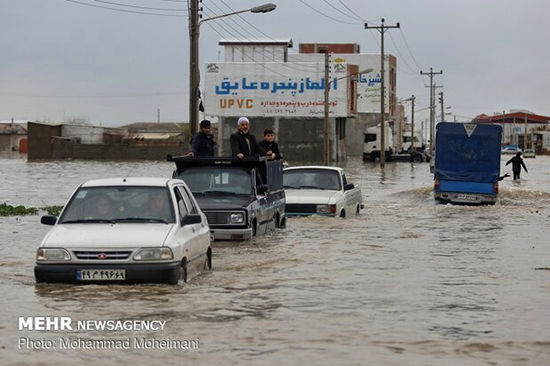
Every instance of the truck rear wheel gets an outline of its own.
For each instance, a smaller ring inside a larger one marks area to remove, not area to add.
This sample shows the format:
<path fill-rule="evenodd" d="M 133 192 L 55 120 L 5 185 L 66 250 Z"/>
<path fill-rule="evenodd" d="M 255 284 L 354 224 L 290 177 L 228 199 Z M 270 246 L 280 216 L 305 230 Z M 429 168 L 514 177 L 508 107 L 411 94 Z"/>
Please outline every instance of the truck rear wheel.
<path fill-rule="evenodd" d="M 411 158 L 412 162 L 419 163 L 417 162 L 422 162 L 422 156 L 419 154 L 413 154 Z"/>

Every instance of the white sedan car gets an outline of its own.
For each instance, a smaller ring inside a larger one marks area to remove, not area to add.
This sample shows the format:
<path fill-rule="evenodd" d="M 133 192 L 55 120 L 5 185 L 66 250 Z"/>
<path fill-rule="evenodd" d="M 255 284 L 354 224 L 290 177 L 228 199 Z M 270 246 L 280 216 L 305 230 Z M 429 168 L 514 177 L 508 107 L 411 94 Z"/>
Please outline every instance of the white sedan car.
<path fill-rule="evenodd" d="M 165 282 L 176 285 L 180 279 L 185 282 L 205 269 L 210 269 L 212 264 L 209 227 L 205 217 L 184 181 L 177 179 L 124 177 L 88 181 L 79 186 L 65 206 L 59 218 L 52 216 L 42 216 L 41 223 L 54 226 L 46 235 L 37 251 L 34 273 L 37 282 L 101 283 L 122 282 Z"/>
<path fill-rule="evenodd" d="M 348 182 L 344 170 L 338 167 L 318 166 L 300 166 L 284 169 L 283 177 L 286 199 L 285 215 L 290 216 L 304 216 L 316 214 L 320 215 L 345 217 L 351 214 L 358 214 L 363 207 L 361 189 Z"/>

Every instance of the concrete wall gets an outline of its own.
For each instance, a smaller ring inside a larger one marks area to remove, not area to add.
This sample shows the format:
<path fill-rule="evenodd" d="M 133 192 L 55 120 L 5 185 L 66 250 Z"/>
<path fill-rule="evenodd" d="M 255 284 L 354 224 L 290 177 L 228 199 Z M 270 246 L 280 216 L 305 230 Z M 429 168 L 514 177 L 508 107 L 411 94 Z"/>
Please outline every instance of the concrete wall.
<path fill-rule="evenodd" d="M 51 141 L 54 136 L 61 136 L 61 127 L 29 122 L 28 125 L 28 160 L 47 159 L 52 159 L 52 148 Z"/>
<path fill-rule="evenodd" d="M 188 152 L 179 142 L 168 143 L 127 144 L 112 144 L 108 145 L 102 144 L 80 144 L 61 139 L 55 139 L 52 145 L 52 159 L 72 159 L 95 160 L 165 160 L 168 154 L 175 156 L 182 155 Z"/>
<path fill-rule="evenodd" d="M 10 134 L 0 134 L 0 152 L 2 152 L 11 151 L 12 145 L 12 135 Z"/>
<path fill-rule="evenodd" d="M 263 139 L 263 130 L 267 127 L 273 128 L 276 133 L 276 140 L 283 155 L 289 160 L 299 160 L 315 162 L 323 162 L 323 119 L 315 118 L 294 118 L 296 119 L 268 117 L 269 118 L 250 118 L 251 126 L 251 132 L 259 142 Z M 334 162 L 339 155 L 341 161 L 347 156 L 362 156 L 363 150 L 364 133 L 365 129 L 379 124 L 379 114 L 372 113 L 359 114 L 357 118 L 347 118 L 345 122 L 345 139 L 340 141 L 337 147 L 331 139 L 331 158 Z M 218 156 L 230 156 L 231 152 L 229 143 L 230 135 L 238 129 L 236 122 L 238 118 L 220 118 L 220 128 L 216 137 L 218 141 Z M 330 135 L 332 140 L 337 135 L 335 119 L 330 118 Z"/>
<path fill-rule="evenodd" d="M 348 118 L 346 122 L 346 148 L 347 156 L 362 156 L 364 139 L 364 132 L 366 128 L 378 125 L 380 121 L 379 117 L 380 113 L 361 113 L 355 119 Z"/>

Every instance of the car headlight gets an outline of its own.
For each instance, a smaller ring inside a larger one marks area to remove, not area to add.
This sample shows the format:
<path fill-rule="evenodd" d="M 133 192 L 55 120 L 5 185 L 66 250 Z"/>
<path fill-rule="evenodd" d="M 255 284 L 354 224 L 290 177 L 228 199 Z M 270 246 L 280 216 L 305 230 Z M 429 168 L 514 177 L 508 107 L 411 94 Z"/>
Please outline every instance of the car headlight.
<path fill-rule="evenodd" d="M 326 213 L 335 214 L 336 212 L 336 206 L 335 204 L 327 205 L 319 204 L 321 205 L 316 205 L 316 212 L 319 213 Z"/>
<path fill-rule="evenodd" d="M 38 261 L 68 261 L 72 259 L 68 251 L 64 249 L 60 249 L 56 248 L 57 249 L 45 248 L 39 248 L 37 252 L 36 259 Z"/>
<path fill-rule="evenodd" d="M 316 212 L 319 213 L 328 213 L 329 211 L 329 205 L 326 205 L 322 204 L 320 205 L 316 205 Z"/>
<path fill-rule="evenodd" d="M 232 213 L 230 216 L 230 222 L 233 224 L 239 224 L 244 223 L 244 214 L 242 213 Z"/>
<path fill-rule="evenodd" d="M 167 247 L 160 248 L 146 248 L 139 251 L 134 255 L 133 259 L 137 261 L 160 260 L 168 260 L 173 259 L 173 254 L 171 249 Z"/>

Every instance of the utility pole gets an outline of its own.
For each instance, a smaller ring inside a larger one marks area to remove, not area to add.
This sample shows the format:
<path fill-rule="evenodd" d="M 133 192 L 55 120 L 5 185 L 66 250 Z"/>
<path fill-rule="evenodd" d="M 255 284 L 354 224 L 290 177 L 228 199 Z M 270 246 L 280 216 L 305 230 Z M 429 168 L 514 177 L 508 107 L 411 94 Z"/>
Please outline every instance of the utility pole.
<path fill-rule="evenodd" d="M 157 123 L 160 123 L 160 108 L 157 108 Z"/>
<path fill-rule="evenodd" d="M 323 153 L 325 166 L 329 164 L 330 160 L 329 147 L 330 149 L 329 136 L 329 98 L 330 82 L 329 84 L 330 77 L 329 73 L 330 69 L 330 55 L 327 50 L 325 53 L 324 61 L 325 65 L 324 82 L 324 124 L 323 128 L 324 140 L 324 148 Z"/>
<path fill-rule="evenodd" d="M 399 21 L 393 26 L 386 26 L 384 23 L 384 18 L 381 18 L 381 26 L 370 26 L 366 23 L 364 23 L 364 29 L 375 29 L 379 31 L 381 36 L 381 102 L 380 125 L 380 167 L 383 168 L 385 167 L 385 130 L 384 126 L 385 114 L 385 89 L 384 87 L 385 83 L 384 56 L 384 34 L 388 29 L 395 28 L 400 28 Z"/>
<path fill-rule="evenodd" d="M 441 121 L 444 122 L 445 122 L 445 118 L 444 103 L 444 94 L 443 92 L 439 92 L 439 99 L 441 111 Z"/>
<path fill-rule="evenodd" d="M 413 94 L 410 98 L 411 100 L 411 151 L 415 151 L 415 145 L 414 136 L 415 138 L 414 131 L 415 133 L 414 126 L 414 120 L 415 100 L 416 98 Z"/>
<path fill-rule="evenodd" d="M 189 64 L 190 70 L 189 107 L 189 116 L 190 132 L 192 137 L 197 132 L 198 122 L 198 100 L 200 76 L 199 75 L 199 34 L 200 30 L 199 23 L 199 0 L 189 0 L 189 24 L 190 46 L 190 59 Z"/>
<path fill-rule="evenodd" d="M 435 87 L 433 81 L 433 76 L 438 74 L 442 74 L 442 69 L 438 72 L 433 72 L 433 70 L 430 66 L 430 72 L 426 72 L 420 71 L 420 75 L 430 75 L 430 126 L 429 131 L 430 135 L 430 146 L 429 144 L 431 158 L 433 158 L 434 149 L 434 130 L 435 108 Z"/>

